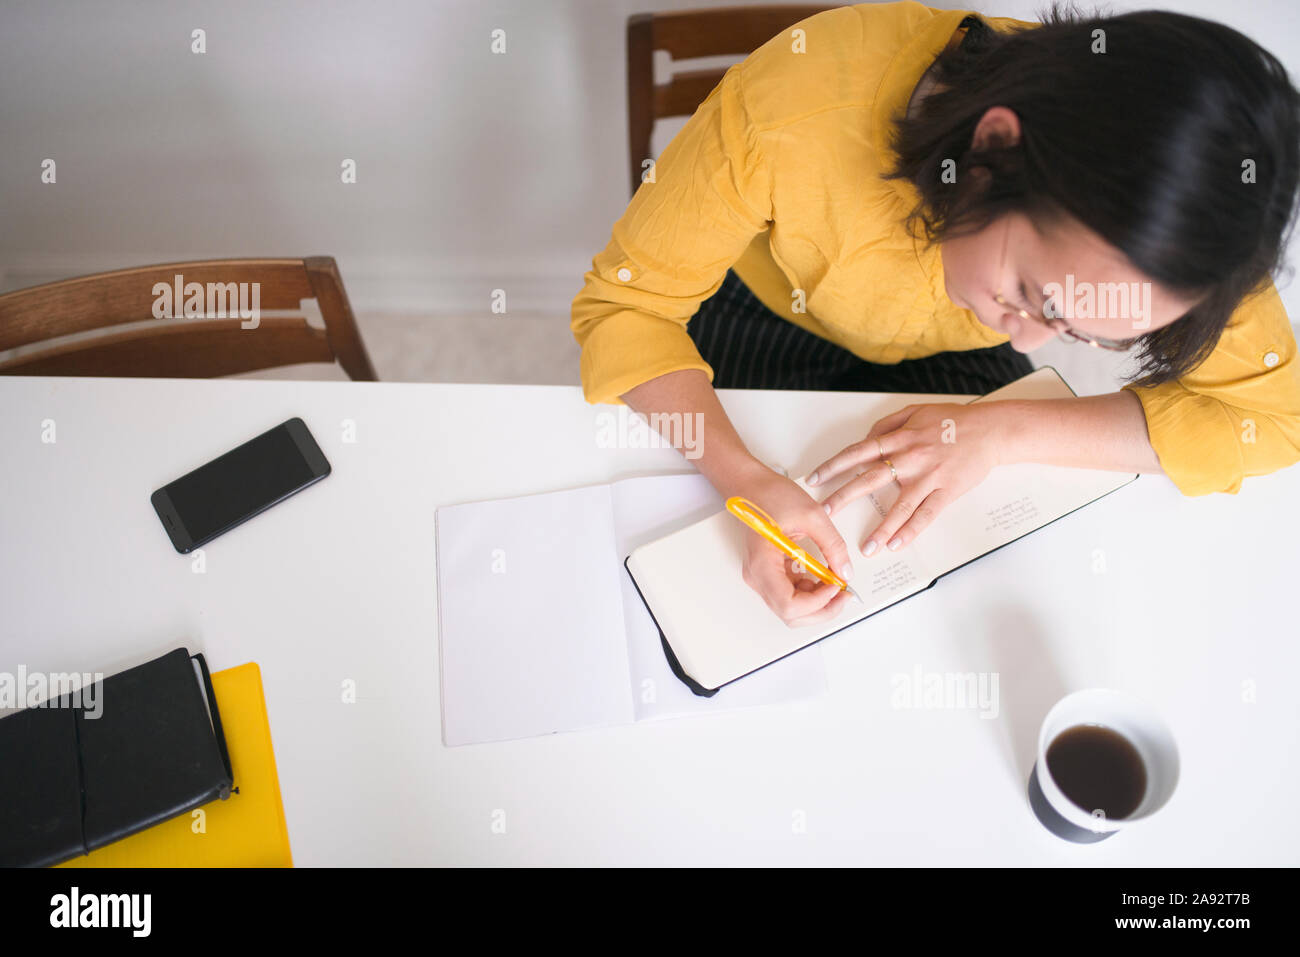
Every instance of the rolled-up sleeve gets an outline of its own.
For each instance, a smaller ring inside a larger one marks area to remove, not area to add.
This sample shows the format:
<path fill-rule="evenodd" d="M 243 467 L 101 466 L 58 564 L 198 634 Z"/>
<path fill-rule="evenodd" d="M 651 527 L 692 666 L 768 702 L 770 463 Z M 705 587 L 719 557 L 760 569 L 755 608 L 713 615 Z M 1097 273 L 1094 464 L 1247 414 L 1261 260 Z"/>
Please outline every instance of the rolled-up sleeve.
<path fill-rule="evenodd" d="M 759 150 L 759 138 L 745 104 L 741 64 L 734 64 L 665 149 L 655 165 L 655 182 L 643 182 L 613 229 L 610 243 L 594 258 L 584 286 L 572 302 L 571 329 L 581 349 L 580 375 L 587 402 L 623 404 L 620 395 L 646 381 L 675 370 L 698 369 L 713 377 L 685 328 L 702 301 L 718 290 L 728 270 L 771 219 L 771 174 Z"/>
<path fill-rule="evenodd" d="M 1271 280 L 1265 289 L 1242 300 L 1212 353 L 1196 369 L 1175 381 L 1149 388 L 1122 387 L 1138 396 L 1144 410 L 1150 441 L 1163 470 L 1184 495 L 1194 496 L 1217 492 L 1238 493 L 1245 477 L 1267 474 L 1300 461 L 1300 367 L 1297 363 L 1295 336 L 1280 298 Z"/>

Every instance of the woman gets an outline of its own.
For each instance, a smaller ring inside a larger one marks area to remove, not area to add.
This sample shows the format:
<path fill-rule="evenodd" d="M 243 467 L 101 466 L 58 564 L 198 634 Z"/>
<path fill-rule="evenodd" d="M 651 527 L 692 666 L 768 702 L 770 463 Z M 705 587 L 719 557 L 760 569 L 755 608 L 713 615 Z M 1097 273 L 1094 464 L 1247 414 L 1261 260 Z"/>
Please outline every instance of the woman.
<path fill-rule="evenodd" d="M 893 509 L 860 547 L 866 555 L 903 547 L 999 463 L 1030 462 L 1167 475 L 1185 495 L 1238 491 L 1244 476 L 1265 474 L 1300 460 L 1300 372 L 1292 330 L 1272 282 L 1294 214 L 1300 155 L 1300 98 L 1277 59 L 1236 31 L 1202 19 L 1151 11 L 1095 19 L 1053 8 L 1041 25 L 933 9 L 908 1 L 838 8 L 806 19 L 732 67 L 661 157 L 619 221 L 572 307 L 585 394 L 589 402 L 624 402 L 638 413 L 703 413 L 703 444 L 695 465 L 724 496 L 741 495 L 759 503 L 787 532 L 813 541 L 835 569 L 850 572 L 847 547 L 827 517 L 847 502 L 896 480 L 901 490 Z M 719 405 L 715 386 L 983 393 L 1030 371 L 1024 355 L 1057 335 L 1096 347 L 1134 352 L 1139 375 L 1114 394 L 1065 400 L 911 405 L 864 428 L 864 439 L 817 466 L 808 482 L 831 493 L 820 502 L 751 456 Z M 799 575 L 775 548 L 749 532 L 744 578 L 792 627 L 834 619 L 849 595 Z M 945 419 L 963 440 L 943 441 Z"/>

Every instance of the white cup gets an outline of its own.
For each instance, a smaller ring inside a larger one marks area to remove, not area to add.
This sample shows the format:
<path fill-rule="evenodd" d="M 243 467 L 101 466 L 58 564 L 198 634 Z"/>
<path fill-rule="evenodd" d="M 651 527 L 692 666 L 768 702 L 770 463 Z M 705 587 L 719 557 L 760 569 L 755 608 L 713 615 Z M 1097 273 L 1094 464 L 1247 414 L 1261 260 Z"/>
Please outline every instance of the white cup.
<path fill-rule="evenodd" d="M 1120 829 L 1148 818 L 1166 804 L 1175 789 L 1179 774 L 1179 755 L 1172 733 L 1156 713 L 1133 696 L 1112 689 L 1087 689 L 1065 696 L 1049 711 L 1040 728 L 1036 762 L 1029 781 L 1030 806 L 1042 824 L 1059 837 L 1079 843 L 1093 843 L 1107 838 Z M 1052 778 L 1047 761 L 1047 749 L 1062 732 L 1079 725 L 1105 727 L 1120 734 L 1136 748 L 1146 770 L 1146 789 L 1135 810 L 1121 819 L 1110 819 L 1099 813 L 1084 809 L 1067 797 Z"/>

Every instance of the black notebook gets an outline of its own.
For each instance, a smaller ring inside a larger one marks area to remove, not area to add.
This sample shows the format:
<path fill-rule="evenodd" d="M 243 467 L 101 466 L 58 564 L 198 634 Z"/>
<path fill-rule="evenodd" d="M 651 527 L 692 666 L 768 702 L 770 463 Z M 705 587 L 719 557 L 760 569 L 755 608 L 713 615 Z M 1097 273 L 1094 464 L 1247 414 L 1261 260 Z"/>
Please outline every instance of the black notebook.
<path fill-rule="evenodd" d="M 0 768 L 4 768 L 4 783 L 0 790 L 0 866 L 47 866 L 69 860 L 229 794 L 234 780 L 204 657 L 179 648 L 147 663 L 103 679 L 91 694 L 72 692 L 0 719 Z"/>
<path fill-rule="evenodd" d="M 834 621 L 791 628 L 775 615 L 742 577 L 746 527 L 723 508 L 710 517 L 633 550 L 624 564 L 659 629 L 664 650 L 673 673 L 698 695 L 710 696 L 722 687 L 935 585 L 940 577 L 1041 528 L 1137 479 L 1137 474 L 1019 463 L 996 467 L 982 483 L 951 503 L 906 549 L 863 557 L 857 547 L 883 520 L 901 493 L 896 482 L 839 509 L 832 520 L 847 544 L 855 572 L 851 582 L 865 604 L 848 603 Z M 1054 368 L 1043 367 L 976 400 L 1071 398 L 1075 395 Z M 863 437 L 873 422 L 851 415 L 830 425 L 818 439 L 818 447 L 803 451 L 797 464 L 806 471 Z M 809 488 L 804 471 L 789 470 L 797 483 L 820 502 L 848 479 L 838 475 L 824 486 Z M 814 545 L 808 545 L 811 553 L 824 560 Z"/>

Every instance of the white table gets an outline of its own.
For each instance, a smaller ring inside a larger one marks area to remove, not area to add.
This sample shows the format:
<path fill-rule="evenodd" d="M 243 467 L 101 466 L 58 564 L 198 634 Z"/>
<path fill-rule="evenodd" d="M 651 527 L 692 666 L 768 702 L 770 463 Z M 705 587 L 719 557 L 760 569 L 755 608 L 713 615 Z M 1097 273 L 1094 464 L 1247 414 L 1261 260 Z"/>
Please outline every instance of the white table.
<path fill-rule="evenodd" d="M 671 448 L 599 448 L 596 417 L 618 409 L 585 404 L 577 387 L 43 378 L 0 378 L 0 616 L 0 670 L 116 672 L 180 645 L 206 653 L 213 671 L 253 660 L 261 665 L 293 855 L 297 864 L 869 864 L 1300 865 L 1300 698 L 1291 686 L 1300 666 L 1294 606 L 1300 568 L 1300 468 L 1249 480 L 1240 494 L 1184 499 L 1164 476 L 1149 476 L 940 580 L 934 588 L 822 643 L 831 692 L 818 701 L 448 750 L 441 745 L 433 516 L 437 505 L 551 490 L 691 467 Z M 1183 776 L 1171 803 L 1154 818 L 1095 846 L 1074 846 L 1050 836 L 1031 815 L 1024 792 L 1040 719 L 1067 690 L 1108 685 L 1137 693 L 1163 713 L 1180 743 Z M 294 414 L 303 416 L 333 465 L 332 477 L 207 546 L 205 574 L 172 549 L 148 501 L 153 489 Z M 757 456 L 780 463 L 830 416 L 861 416 L 863 428 L 904 403 L 870 394 L 722 391 L 724 405 Z M 894 709 L 892 675 L 926 672 L 997 672 L 1000 711 Z M 834 449 L 813 448 L 790 467 L 809 467 Z M 356 681 L 358 701 L 342 703 L 344 680 Z M 54 420 L 57 442 L 42 443 L 43 421 Z M 343 420 L 355 422 L 356 442 L 342 442 Z M 1243 702 L 1243 682 L 1255 682 L 1256 703 Z"/>

